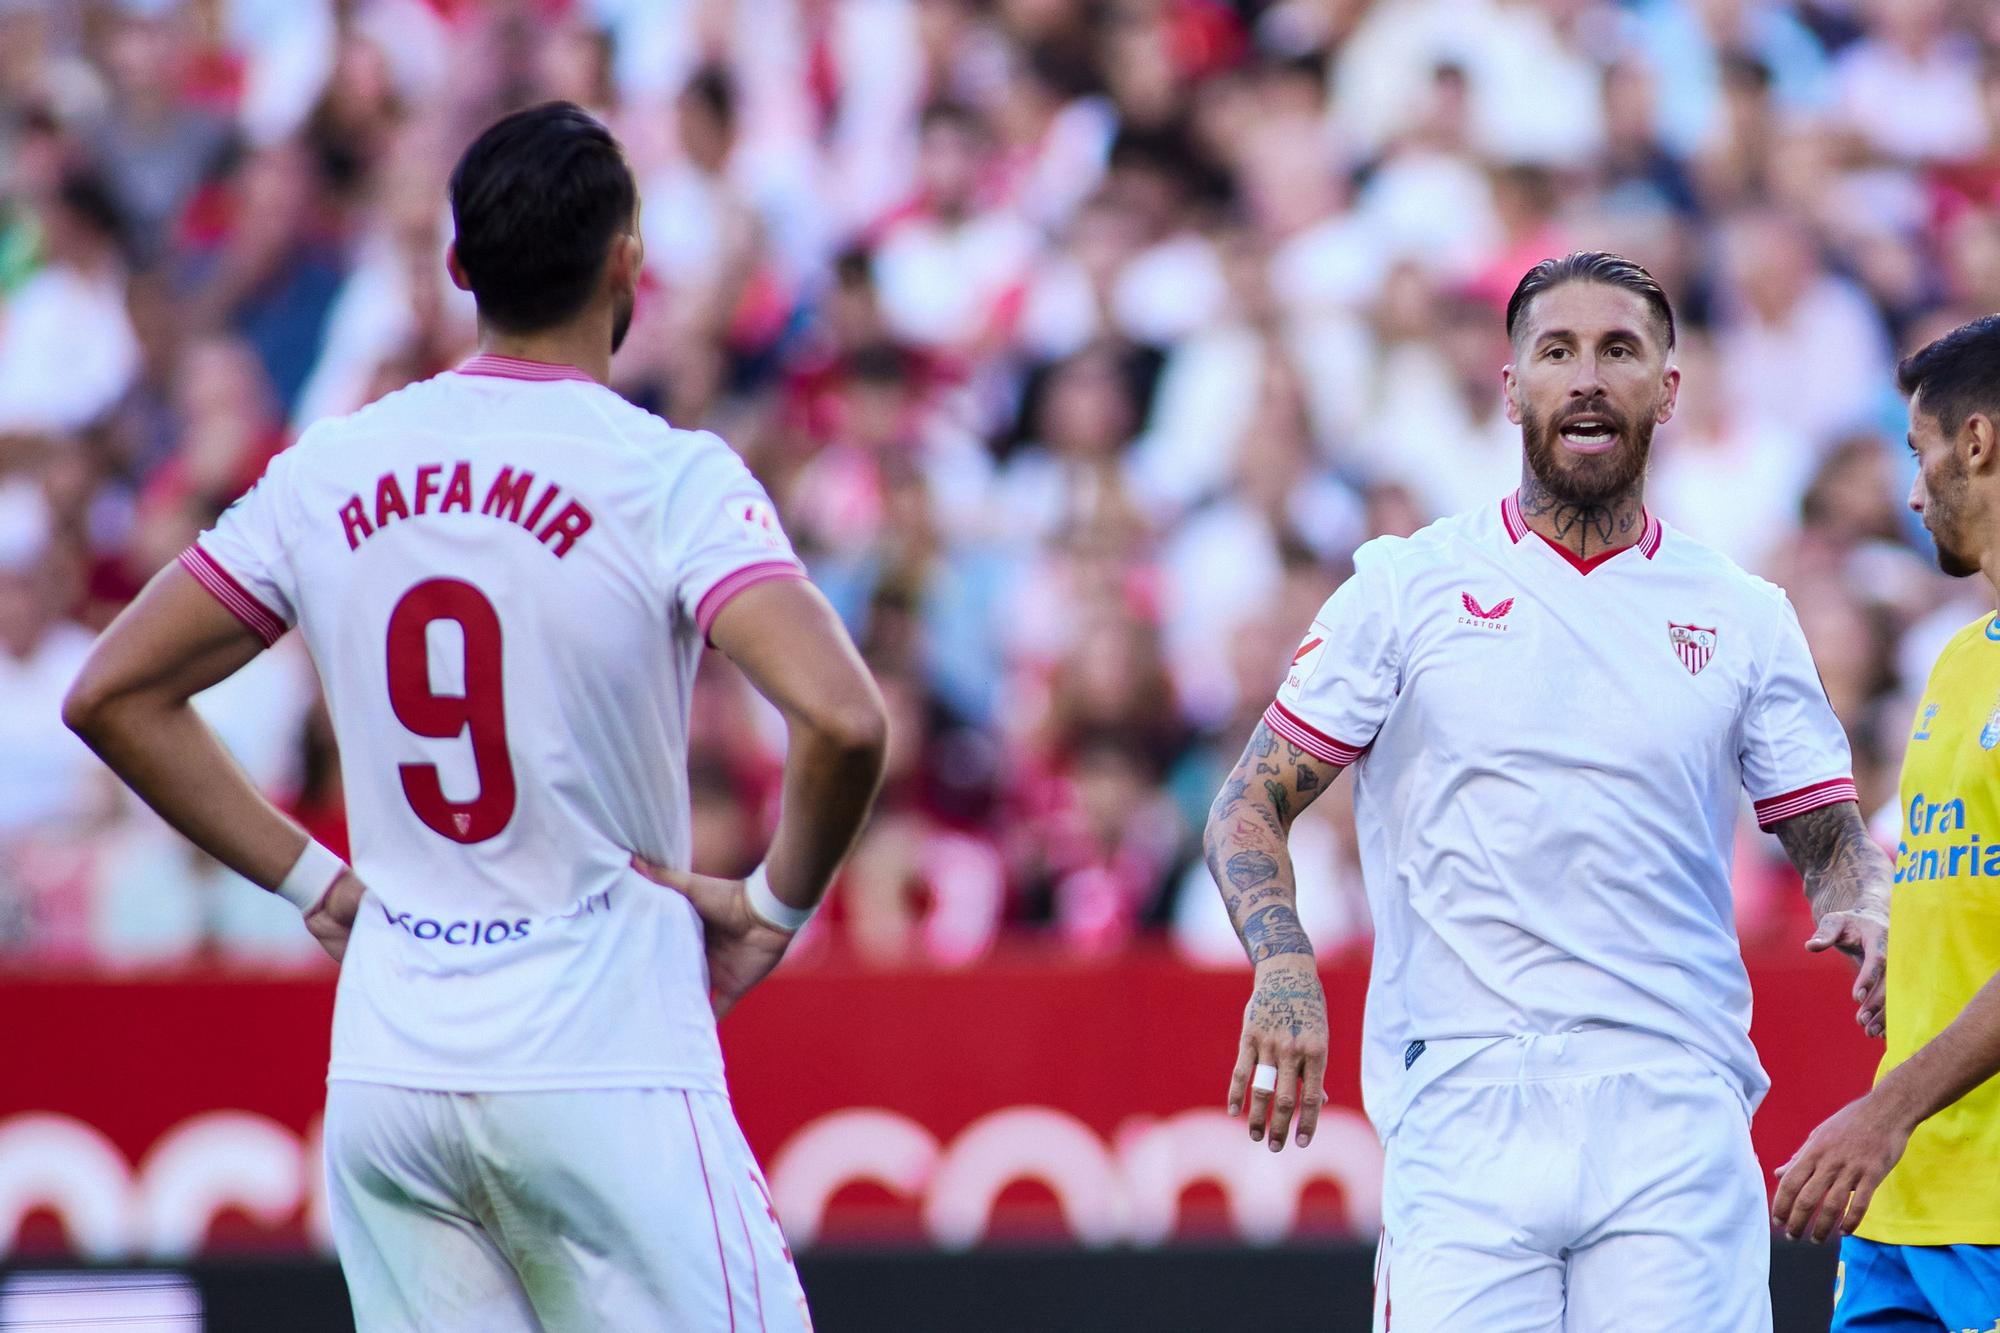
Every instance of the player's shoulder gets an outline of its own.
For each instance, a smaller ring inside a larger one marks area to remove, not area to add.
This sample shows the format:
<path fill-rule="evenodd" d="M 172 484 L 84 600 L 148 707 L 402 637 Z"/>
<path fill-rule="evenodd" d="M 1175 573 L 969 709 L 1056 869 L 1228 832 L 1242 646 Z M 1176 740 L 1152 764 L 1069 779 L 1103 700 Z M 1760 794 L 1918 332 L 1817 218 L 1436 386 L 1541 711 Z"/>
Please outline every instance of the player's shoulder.
<path fill-rule="evenodd" d="M 2000 617 L 1990 612 L 1982 615 L 1958 629 L 1945 644 L 1938 656 L 1939 664 L 1981 644 L 1989 642 L 2000 642 Z"/>
<path fill-rule="evenodd" d="M 1654 557 L 1675 573 L 1717 587 L 1753 602 L 1782 603 L 1788 599 L 1785 590 L 1777 584 L 1744 568 L 1728 555 L 1698 540 L 1655 515 L 1663 532 Z"/>
<path fill-rule="evenodd" d="M 629 400 L 614 390 L 600 384 L 579 382 L 563 386 L 574 394 L 578 403 L 590 410 L 601 429 L 596 435 L 613 450 L 620 460 L 678 482 L 696 474 L 742 466 L 736 453 L 720 436 L 711 431 L 677 426 L 658 414 Z"/>
<path fill-rule="evenodd" d="M 1462 566 L 1466 547 L 1489 544 L 1494 540 L 1501 521 L 1497 504 L 1440 518 L 1407 535 L 1386 534 L 1369 540 L 1356 549 L 1353 560 L 1357 573 L 1367 570 L 1376 576 L 1399 582 L 1440 566 Z"/>

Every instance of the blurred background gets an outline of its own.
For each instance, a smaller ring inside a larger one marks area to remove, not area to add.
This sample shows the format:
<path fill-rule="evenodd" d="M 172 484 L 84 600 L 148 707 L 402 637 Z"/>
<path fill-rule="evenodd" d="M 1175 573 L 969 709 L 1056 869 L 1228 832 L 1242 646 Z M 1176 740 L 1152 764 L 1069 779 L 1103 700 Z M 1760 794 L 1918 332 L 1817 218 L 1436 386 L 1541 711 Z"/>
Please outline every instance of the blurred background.
<path fill-rule="evenodd" d="M 1157 1296 L 1162 1272 L 1210 1274 L 1149 1327 L 1224 1327 L 1184 1302 L 1266 1271 L 1311 1284 L 1332 1328 L 1364 1327 L 1379 1168 L 1351 1071 L 1369 930 L 1345 785 L 1295 828 L 1301 904 L 1335 999 L 1337 1133 L 1267 1161 L 1219 1113 L 1247 971 L 1197 851 L 1202 817 L 1307 623 L 1364 539 L 1498 500 L 1519 478 L 1519 435 L 1501 414 L 1502 303 L 1532 262 L 1579 247 L 1623 251 L 1660 277 L 1681 315 L 1682 408 L 1656 438 L 1648 497 L 1656 513 L 1789 590 L 1852 745 L 1865 812 L 1890 808 L 1913 696 L 1947 635 L 1988 608 L 1979 587 L 1942 579 L 1910 515 L 1895 357 L 2000 303 L 2000 4 L 1971 0 L 0 0 L 0 1032 L 0 1253 L 11 1265 L 325 1255 L 313 1161 L 332 972 L 287 908 L 230 876 L 141 810 L 60 725 L 57 706 L 95 632 L 310 423 L 455 365 L 474 345 L 471 304 L 444 276 L 445 176 L 465 142 L 505 110 L 556 97 L 591 107 L 624 141 L 640 185 L 648 271 L 614 387 L 680 426 L 716 429 L 749 461 L 880 679 L 893 719 L 889 778 L 878 812 L 824 911 L 778 977 L 724 1026 L 738 1105 L 830 1327 L 893 1327 L 886 1293 L 993 1277 L 995 1298 L 1110 1280 L 1114 1260 Z M 1812 924 L 1780 850 L 1746 818 L 1736 861 L 1738 923 L 1763 1002 L 1757 1037 L 1779 1085 L 1758 1124 L 1767 1162 L 1866 1082 L 1876 1054 L 1851 1031 L 1838 965 L 1797 954 Z M 327 844 L 344 846 L 340 759 L 296 635 L 200 701 L 248 772 Z M 783 727 L 713 654 L 698 684 L 692 760 L 697 868 L 739 874 L 757 862 L 773 818 Z M 0 1327 L 22 1327 L 67 1288 L 21 1271 L 0 1292 Z M 1780 1251 L 1803 1320 L 1831 1263 Z M 994 1327 L 1110 1327 L 1075 1307 Z"/>

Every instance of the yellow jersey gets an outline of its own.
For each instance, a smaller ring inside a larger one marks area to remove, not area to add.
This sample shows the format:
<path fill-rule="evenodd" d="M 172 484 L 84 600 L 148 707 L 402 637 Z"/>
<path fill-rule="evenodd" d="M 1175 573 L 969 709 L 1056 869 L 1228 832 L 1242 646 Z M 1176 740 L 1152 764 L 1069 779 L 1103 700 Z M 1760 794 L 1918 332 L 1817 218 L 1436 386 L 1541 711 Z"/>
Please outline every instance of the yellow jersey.
<path fill-rule="evenodd" d="M 1891 899 L 1887 984 L 1887 1048 L 1876 1081 L 1937 1035 L 2000 968 L 2000 619 L 1990 615 L 1955 634 L 1934 666 L 1910 736 L 1900 780 L 1901 828 Z M 1857 1233 L 1872 1241 L 1907 1245 L 2000 1244 L 2000 1078 L 1989 1080 L 1915 1129 L 1901 1161 L 1880 1187 Z"/>

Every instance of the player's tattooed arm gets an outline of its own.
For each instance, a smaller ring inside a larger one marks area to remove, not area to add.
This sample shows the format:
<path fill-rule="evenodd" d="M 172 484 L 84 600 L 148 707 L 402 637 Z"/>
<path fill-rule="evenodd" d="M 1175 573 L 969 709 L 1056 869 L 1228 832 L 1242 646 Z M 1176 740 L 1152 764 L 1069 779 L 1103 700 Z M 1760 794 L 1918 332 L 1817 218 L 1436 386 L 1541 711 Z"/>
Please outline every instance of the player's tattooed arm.
<path fill-rule="evenodd" d="M 1204 836 L 1205 859 L 1248 955 L 1254 963 L 1291 952 L 1311 957 L 1311 946 L 1296 915 L 1295 886 L 1286 837 L 1293 821 L 1326 787 L 1339 770 L 1283 740 L 1260 721 L 1237 764 L 1212 805 Z"/>
<path fill-rule="evenodd" d="M 1557 542 L 1574 550 L 1580 559 L 1635 542 L 1646 524 L 1639 483 L 1605 503 L 1585 505 L 1558 498 L 1530 475 L 1524 478 L 1516 499 L 1523 516 L 1539 528 L 1546 524 Z"/>
<path fill-rule="evenodd" d="M 1860 971 L 1853 992 L 1860 1007 L 1856 1021 L 1872 1035 L 1881 1035 L 1883 1027 L 1889 892 L 1892 870 L 1887 858 L 1865 829 L 1856 802 L 1840 802 L 1784 819 L 1772 828 L 1799 873 L 1818 926 L 1806 947 L 1816 952 L 1834 947 L 1854 959 Z"/>
<path fill-rule="evenodd" d="M 1231 1116 L 1247 1110 L 1249 1137 L 1279 1151 L 1285 1144 L 1297 1113 L 1297 1144 L 1307 1145 L 1316 1129 L 1328 1043 L 1327 1011 L 1312 946 L 1296 912 L 1294 873 L 1287 841 L 1292 822 L 1331 782 L 1340 770 L 1289 744 L 1260 722 L 1211 809 L 1203 840 L 1206 860 L 1255 972 L 1227 1102 Z"/>

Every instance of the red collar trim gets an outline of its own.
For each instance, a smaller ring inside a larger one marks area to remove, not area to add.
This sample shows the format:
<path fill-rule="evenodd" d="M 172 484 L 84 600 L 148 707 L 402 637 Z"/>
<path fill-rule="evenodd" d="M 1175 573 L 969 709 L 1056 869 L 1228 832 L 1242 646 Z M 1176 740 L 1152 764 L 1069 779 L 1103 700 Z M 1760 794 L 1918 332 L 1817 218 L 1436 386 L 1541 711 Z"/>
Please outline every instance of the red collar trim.
<path fill-rule="evenodd" d="M 1645 524 L 1640 537 L 1635 543 L 1585 559 L 1578 557 L 1566 548 L 1544 537 L 1543 541 L 1581 573 L 1586 575 L 1607 561 L 1629 549 L 1637 549 L 1644 558 L 1650 561 L 1655 557 L 1663 541 L 1663 527 L 1655 516 L 1645 509 Z M 1517 544 L 1532 531 L 1521 514 L 1517 494 L 1509 494 L 1502 502 L 1503 526 L 1513 544 Z"/>
<path fill-rule="evenodd" d="M 473 357 L 456 368 L 458 374 L 535 381 L 573 380 L 591 382 L 591 377 L 573 365 L 545 362 L 485 353 Z"/>

